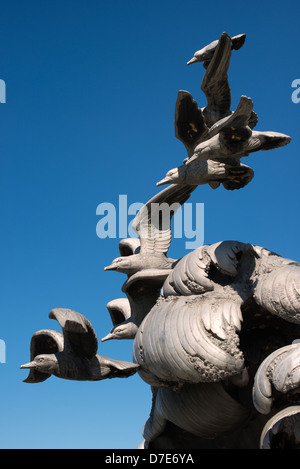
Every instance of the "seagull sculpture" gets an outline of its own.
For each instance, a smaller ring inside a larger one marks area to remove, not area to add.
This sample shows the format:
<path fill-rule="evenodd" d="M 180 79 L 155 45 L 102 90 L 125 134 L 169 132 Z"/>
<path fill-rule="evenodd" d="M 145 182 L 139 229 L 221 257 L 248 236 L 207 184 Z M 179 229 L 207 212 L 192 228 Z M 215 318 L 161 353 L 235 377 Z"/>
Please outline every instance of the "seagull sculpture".
<path fill-rule="evenodd" d="M 159 298 L 162 285 L 174 266 L 179 261 L 166 257 L 171 241 L 171 220 L 176 211 L 190 196 L 197 186 L 185 185 L 180 186 L 172 185 L 157 194 L 146 203 L 139 212 L 133 222 L 132 226 L 139 236 L 140 246 L 127 240 L 122 240 L 119 245 L 119 251 L 124 254 L 112 262 L 105 270 L 112 270 L 128 274 L 128 278 L 122 288 L 128 299 L 128 304 L 118 300 L 108 304 L 108 308 L 113 322 L 113 327 L 108 335 L 104 337 L 102 341 L 113 339 L 133 339 L 141 323 Z M 128 309 L 130 305 L 130 313 Z"/>
<path fill-rule="evenodd" d="M 207 105 L 200 109 L 190 93 L 182 90 L 178 92 L 175 110 L 175 135 L 185 146 L 188 154 L 188 158 L 185 163 L 194 155 L 195 148 L 208 141 L 208 145 L 215 143 L 211 140 L 210 128 L 219 121 L 241 111 L 241 106 L 233 113 L 231 109 L 231 93 L 228 78 L 228 70 L 230 62 L 232 48 L 239 49 L 245 41 L 245 35 L 239 35 L 232 39 L 224 32 L 218 41 L 215 41 L 194 55 L 198 57 L 188 63 L 204 60 L 207 68 L 201 87 L 207 99 Z M 214 189 L 222 183 L 226 189 L 239 189 L 249 183 L 253 177 L 253 170 L 245 165 L 241 165 L 237 158 L 231 158 L 227 157 L 221 161 L 216 158 L 213 162 L 211 157 L 189 169 L 184 165 L 169 171 L 164 179 L 156 185 L 173 183 L 178 184 L 193 184 L 197 185 L 208 184 Z M 247 119 L 247 124 L 251 129 L 257 124 L 257 117 L 252 108 L 251 101 L 251 112 Z"/>
<path fill-rule="evenodd" d="M 126 294 L 127 298 L 121 298 L 110 301 L 107 306 L 113 325 L 109 334 L 102 338 L 102 342 L 113 339 L 134 339 L 137 331 L 142 321 L 154 305 L 160 295 L 160 290 L 170 270 L 158 269 L 148 269 L 139 271 L 132 275 L 128 275 L 128 279 L 122 287 L 122 291 Z M 131 256 L 140 253 L 140 240 L 135 238 L 129 238 L 127 239 L 122 239 L 119 244 L 119 249 L 122 257 Z"/>
<path fill-rule="evenodd" d="M 211 60 L 218 45 L 219 40 L 215 40 L 207 46 L 195 52 L 193 57 L 188 63 L 187 61 L 187 65 L 189 65 L 196 62 L 203 62 L 203 64 L 206 68 Z M 245 34 L 241 34 L 230 38 L 232 39 L 231 40 L 231 49 L 233 49 L 237 50 L 241 48 L 245 42 L 246 36 Z"/>
<path fill-rule="evenodd" d="M 63 333 L 52 330 L 44 330 L 38 331 L 32 336 L 30 348 L 31 356 L 31 362 L 21 365 L 21 369 L 30 369 L 29 376 L 24 381 L 28 383 L 32 383 L 43 382 L 52 375 L 65 379 L 72 380 L 83 380 L 94 381 L 118 377 L 122 378 L 131 376 L 140 368 L 135 364 L 124 361 L 120 361 L 99 355 L 97 355 L 98 343 L 95 331 L 89 321 L 81 314 L 69 309 L 61 308 L 56 308 L 49 312 L 49 318 L 57 320 L 63 329 Z"/>
<path fill-rule="evenodd" d="M 122 291 L 126 294 L 127 298 L 116 299 L 108 303 L 107 307 L 109 311 L 113 324 L 113 328 L 106 336 L 102 338 L 102 342 L 113 339 L 121 340 L 126 339 L 134 339 L 138 329 L 145 317 L 155 304 L 160 295 L 160 290 L 171 270 L 155 269 L 146 269 L 135 274 L 129 277 L 122 287 Z"/>
<path fill-rule="evenodd" d="M 113 327 L 108 335 L 107 335 L 101 339 L 102 342 L 113 339 L 129 339 L 134 338 L 137 330 L 137 326 L 134 322 L 131 314 L 131 310 L 130 303 L 128 298 L 119 298 L 109 302 L 107 305 L 108 310 L 113 323 Z"/>
<path fill-rule="evenodd" d="M 127 298 L 121 298 L 110 301 L 107 306 L 113 325 L 109 334 L 102 338 L 102 342 L 113 339 L 133 339 L 141 323 L 144 318 L 155 304 L 160 294 L 160 290 L 170 270 L 156 269 L 148 269 L 139 271 L 132 275 L 128 275 L 128 279 L 122 287 L 122 291 L 126 294 Z M 122 239 L 119 244 L 119 250 L 122 257 L 131 256 L 140 253 L 140 240 L 135 238 L 129 238 L 127 239 Z"/>
<path fill-rule="evenodd" d="M 132 275 L 140 271 L 152 269 L 165 271 L 172 269 L 176 260 L 168 258 L 167 254 L 171 241 L 172 236 L 170 223 L 173 216 L 177 209 L 187 201 L 196 186 L 188 185 L 179 186 L 173 185 L 158 193 L 147 202 L 138 213 L 132 223 L 132 227 L 139 237 L 140 241 L 140 253 L 131 255 L 119 257 L 114 260 L 111 265 L 104 268 L 104 270 L 112 270 Z"/>
<path fill-rule="evenodd" d="M 290 136 L 276 132 L 254 131 L 248 126 L 252 109 L 252 100 L 243 95 L 236 110 L 232 115 L 222 119 L 215 124 L 210 128 L 208 133 L 210 138 L 195 147 L 193 155 L 185 161 L 187 165 L 199 160 L 236 158 L 240 158 L 248 155 L 253 152 L 271 150 L 288 144 L 291 140 Z"/>
<path fill-rule="evenodd" d="M 205 133 L 206 139 L 197 144 L 186 143 L 189 156 L 180 167 L 170 170 L 162 181 L 158 182 L 157 185 L 172 183 L 179 184 L 194 184 L 198 185 L 208 183 L 213 187 L 217 187 L 221 183 L 228 189 L 244 187 L 252 178 L 254 174 L 252 169 L 240 163 L 241 158 L 259 150 L 268 150 L 280 147 L 290 143 L 291 137 L 277 132 L 262 132 L 254 131 L 249 127 L 253 105 L 252 100 L 243 95 L 235 112 L 230 115 L 218 121 L 208 129 L 203 119 L 200 126 L 201 113 L 198 113 L 198 128 L 202 127 L 202 134 Z"/>
<path fill-rule="evenodd" d="M 209 58 L 203 63 L 207 66 L 206 71 L 201 84 L 201 89 L 205 95 L 207 100 L 207 105 L 202 108 L 201 110 L 205 122 L 208 127 L 210 127 L 219 120 L 232 114 L 231 107 L 231 91 L 228 78 L 228 73 L 233 45 L 233 41 L 228 34 L 224 32 L 220 37 L 219 40 L 214 42 L 215 46 L 211 48 L 208 45 L 204 50 L 210 48 Z M 253 111 L 249 125 L 253 128 L 257 122 L 257 116 Z M 243 37 L 245 41 L 245 35 L 239 35 Z"/>

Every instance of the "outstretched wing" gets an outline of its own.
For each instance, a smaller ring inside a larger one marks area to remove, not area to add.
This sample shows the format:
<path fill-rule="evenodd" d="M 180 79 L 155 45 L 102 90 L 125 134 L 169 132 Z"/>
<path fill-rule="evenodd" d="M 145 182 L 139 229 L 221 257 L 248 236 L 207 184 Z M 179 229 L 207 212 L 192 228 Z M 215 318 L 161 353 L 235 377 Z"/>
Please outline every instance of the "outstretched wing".
<path fill-rule="evenodd" d="M 125 378 L 134 375 L 138 370 L 140 367 L 138 364 L 132 363 L 125 361 L 118 360 L 103 356 L 99 356 L 101 359 L 101 365 L 103 368 L 106 367 L 110 369 L 110 373 L 105 377 L 108 378 L 116 378 L 114 377 Z"/>
<path fill-rule="evenodd" d="M 246 157 L 247 152 L 249 140 L 252 134 L 252 131 L 248 125 L 251 118 L 253 107 L 253 103 L 251 99 L 245 96 L 242 96 L 236 109 L 230 116 L 221 119 L 212 126 L 209 131 L 209 136 L 212 137 L 219 134 L 221 140 L 225 145 L 230 147 L 233 155 L 245 152 Z"/>
<path fill-rule="evenodd" d="M 119 247 L 120 255 L 125 257 L 131 255 L 136 254 L 139 252 L 140 248 L 140 243 L 139 239 L 135 238 L 125 238 L 127 239 L 122 239 L 119 243 Z"/>
<path fill-rule="evenodd" d="M 180 90 L 178 93 L 175 109 L 175 135 L 185 146 L 189 155 L 191 155 L 196 145 L 207 136 L 208 128 L 205 122 L 201 109 L 200 109 L 190 93 L 186 91 Z"/>
<path fill-rule="evenodd" d="M 51 354 L 63 351 L 64 344 L 64 340 L 63 335 L 61 332 L 45 329 L 47 330 L 41 330 L 34 333 L 31 339 L 30 348 L 30 360 L 33 361 L 36 356 L 42 354 Z M 40 372 L 35 369 L 30 369 L 29 375 L 23 382 L 30 383 L 35 383 L 42 382 L 49 378 L 52 375 Z"/>
<path fill-rule="evenodd" d="M 250 120 L 252 115 L 253 103 L 251 99 L 245 96 L 241 96 L 239 103 L 236 109 L 230 116 L 222 118 L 218 121 L 210 128 L 208 133 L 210 138 L 225 129 L 229 129 L 233 130 L 248 126 Z M 251 131 L 249 128 L 248 132 L 249 138 L 251 135 Z"/>
<path fill-rule="evenodd" d="M 242 188 L 246 186 L 253 179 L 254 175 L 254 171 L 249 167 L 245 165 L 241 164 L 239 166 L 233 167 L 228 169 L 228 173 L 235 179 L 230 179 L 222 181 L 223 187 L 227 190 L 237 190 Z"/>
<path fill-rule="evenodd" d="M 160 291 L 163 284 L 168 275 L 170 274 L 171 270 L 148 269 L 137 273 L 136 273 L 127 280 L 122 287 L 122 291 L 126 294 L 130 305 L 130 316 L 132 321 L 139 327 L 145 317 L 155 304 L 160 295 Z"/>
<path fill-rule="evenodd" d="M 90 359 L 96 355 L 98 347 L 98 343 L 96 334 L 90 322 L 81 314 L 72 310 L 63 308 L 56 308 L 50 311 L 49 316 L 50 319 L 54 319 L 58 321 L 63 330 L 64 342 L 64 351 L 70 351 L 76 354 Z"/>
<path fill-rule="evenodd" d="M 203 79 L 201 87 L 206 96 L 209 110 L 224 114 L 230 112 L 231 100 L 231 93 L 227 75 L 229 67 L 232 48 L 232 42 L 230 36 L 224 32 L 220 38 L 212 59 L 209 64 Z"/>
<path fill-rule="evenodd" d="M 122 323 L 126 320 L 131 316 L 131 310 L 129 300 L 126 298 L 119 298 L 111 301 L 106 305 L 110 315 L 113 325 L 114 326 L 115 326 Z"/>
<path fill-rule="evenodd" d="M 256 131 L 252 131 L 252 137 L 249 143 L 249 147 L 248 151 L 253 152 L 261 150 L 264 151 L 275 149 L 286 145 L 291 142 L 291 137 L 287 135 L 281 133 L 269 131 L 261 131 L 263 132 Z"/>
<path fill-rule="evenodd" d="M 133 221 L 132 227 L 139 236 L 141 244 L 141 254 L 166 254 L 170 246 L 172 234 L 171 231 L 171 220 L 177 209 L 187 201 L 191 194 L 196 188 L 196 186 L 186 185 L 171 185 L 157 194 L 146 203 L 138 213 Z"/>

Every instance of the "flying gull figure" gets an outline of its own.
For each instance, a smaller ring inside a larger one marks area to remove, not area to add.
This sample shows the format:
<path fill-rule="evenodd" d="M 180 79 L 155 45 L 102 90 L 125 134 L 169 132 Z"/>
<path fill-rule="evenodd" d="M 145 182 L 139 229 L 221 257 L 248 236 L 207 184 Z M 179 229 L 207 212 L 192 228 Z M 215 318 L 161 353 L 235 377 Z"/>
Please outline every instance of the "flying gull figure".
<path fill-rule="evenodd" d="M 218 41 L 216 41 L 195 54 L 198 58 L 188 63 L 204 60 L 207 68 L 201 87 L 207 98 L 207 105 L 200 109 L 190 93 L 182 90 L 178 92 L 175 110 L 175 135 L 185 146 L 189 158 L 193 156 L 195 148 L 201 143 L 210 139 L 209 129 L 219 120 L 232 115 L 231 106 L 231 93 L 227 74 L 230 61 L 232 48 L 239 49 L 245 41 L 245 35 L 241 35 L 231 39 L 227 34 L 223 33 Z M 208 159 L 189 169 L 184 166 L 169 171 L 164 179 L 156 185 L 173 183 L 178 184 L 208 184 L 215 189 L 222 183 L 226 189 L 239 189 L 249 183 L 253 177 L 253 170 L 245 165 L 241 165 L 239 160 L 235 158 L 221 161 Z M 254 127 L 258 119 L 252 109 L 248 123 L 249 127 Z"/>
<path fill-rule="evenodd" d="M 121 241 L 122 246 L 119 245 L 120 252 L 126 254 L 114 260 L 105 270 L 113 270 L 127 274 L 128 278 L 122 288 L 128 299 L 128 304 L 124 299 L 115 300 L 107 305 L 113 322 L 113 327 L 108 335 L 104 337 L 102 341 L 113 339 L 133 339 L 141 323 L 159 298 L 162 285 L 174 266 L 179 261 L 166 257 L 171 241 L 171 219 L 177 209 L 189 198 L 191 193 L 197 187 L 185 185 L 181 186 L 172 185 L 157 194 L 147 202 L 137 215 L 133 222 L 133 227 L 139 236 L 140 246 L 136 249 L 136 243 L 132 244 L 132 249 L 130 255 L 130 240 Z M 123 248 L 124 243 L 127 247 L 125 252 Z M 160 210 L 166 206 L 166 212 Z"/>
<path fill-rule="evenodd" d="M 109 334 L 102 338 L 102 342 L 113 339 L 134 339 L 137 331 L 142 321 L 154 305 L 160 295 L 160 291 L 163 284 L 170 271 L 163 269 L 147 269 L 139 271 L 132 275 L 129 275 L 127 280 L 122 287 L 122 291 L 126 294 L 127 298 L 121 298 L 110 301 L 107 306 L 113 325 Z M 127 239 L 122 239 L 119 244 L 119 249 L 122 257 L 135 255 L 140 252 L 140 240 L 132 237 Z"/>
<path fill-rule="evenodd" d="M 65 379 L 74 380 L 83 380 L 94 381 L 118 377 L 122 378 L 131 376 L 138 370 L 138 366 L 132 363 L 121 361 L 98 355 L 97 356 L 98 343 L 95 331 L 89 321 L 81 314 L 69 309 L 61 308 L 56 308 L 49 312 L 49 319 L 56 319 L 59 323 L 63 330 L 63 333 L 52 330 L 41 330 L 33 334 L 30 347 L 31 358 L 31 362 L 21 365 L 21 369 L 30 369 L 29 377 L 24 382 L 31 383 L 35 383 L 44 381 L 52 375 Z"/>
<path fill-rule="evenodd" d="M 211 43 L 200 50 L 196 51 L 194 54 L 193 58 L 188 62 L 187 61 L 187 65 L 189 65 L 196 62 L 203 62 L 204 67 L 207 68 L 208 65 L 211 60 L 218 45 L 219 40 L 216 40 Z M 245 42 L 246 36 L 245 34 L 241 34 L 230 38 L 232 39 L 231 40 L 231 48 L 237 50 L 241 48 Z"/>
<path fill-rule="evenodd" d="M 107 305 L 113 324 L 111 331 L 106 336 L 102 338 L 102 342 L 113 339 L 134 339 L 138 329 L 144 318 L 155 304 L 160 295 L 160 292 L 165 280 L 171 271 L 168 269 L 146 269 L 135 274 L 129 277 L 122 287 L 122 291 L 126 294 L 127 298 L 122 298 L 111 301 Z"/>
<path fill-rule="evenodd" d="M 289 136 L 275 132 L 262 132 L 254 131 L 250 128 L 249 123 L 252 112 L 253 104 L 250 98 L 242 96 L 236 111 L 229 116 L 219 120 L 209 129 L 205 129 L 206 134 L 209 138 L 195 145 L 193 149 L 188 148 L 189 156 L 180 167 L 170 170 L 162 181 L 158 182 L 157 185 L 172 183 L 179 184 L 203 184 L 208 183 L 213 187 L 218 186 L 221 181 L 226 189 L 232 189 L 244 187 L 252 178 L 254 173 L 252 169 L 240 163 L 241 158 L 259 150 L 268 150 L 280 147 L 289 143 L 291 139 Z"/>
<path fill-rule="evenodd" d="M 113 327 L 108 335 L 101 339 L 102 342 L 115 338 L 124 338 L 125 335 L 127 339 L 128 338 L 134 338 L 136 331 L 136 326 L 132 320 L 131 315 L 131 311 L 130 304 L 128 298 L 119 298 L 109 302 L 107 305 L 108 310 L 113 323 Z"/>
<path fill-rule="evenodd" d="M 265 151 L 283 146 L 289 143 L 291 139 L 289 136 L 276 132 L 253 131 L 248 125 L 250 118 L 253 104 L 250 98 L 242 96 L 236 111 L 231 115 L 216 122 L 208 131 L 209 139 L 201 143 L 195 147 L 193 155 L 185 161 L 187 165 L 191 164 L 196 161 L 202 160 L 213 159 L 240 158 L 254 152 L 261 150 Z"/>
<path fill-rule="evenodd" d="M 170 226 L 172 217 L 177 209 L 187 201 L 191 193 L 197 186 L 187 185 L 180 186 L 173 185 L 158 193 L 147 202 L 138 213 L 132 223 L 132 227 L 139 237 L 140 241 L 140 253 L 131 255 L 119 257 L 114 260 L 111 265 L 104 268 L 104 270 L 112 270 L 132 275 L 138 272 L 150 269 L 161 270 L 165 271 L 171 269 L 176 261 L 167 257 L 167 253 L 171 242 L 172 235 Z M 173 210 L 168 210 L 172 206 Z"/>
<path fill-rule="evenodd" d="M 244 43 L 245 39 L 245 35 L 236 36 L 237 41 L 233 41 L 228 34 L 224 32 L 219 39 L 195 54 L 198 55 L 198 60 L 188 62 L 188 64 L 199 61 L 204 57 L 204 63 L 206 70 L 201 85 L 201 89 L 205 95 L 207 100 L 207 105 L 201 109 L 205 123 L 209 128 L 219 120 L 232 114 L 231 107 L 231 91 L 228 78 L 228 73 L 232 51 L 232 49 L 239 49 Z M 253 110 L 249 124 L 252 129 L 257 123 L 257 115 Z M 233 47 L 235 43 L 237 47 Z"/>

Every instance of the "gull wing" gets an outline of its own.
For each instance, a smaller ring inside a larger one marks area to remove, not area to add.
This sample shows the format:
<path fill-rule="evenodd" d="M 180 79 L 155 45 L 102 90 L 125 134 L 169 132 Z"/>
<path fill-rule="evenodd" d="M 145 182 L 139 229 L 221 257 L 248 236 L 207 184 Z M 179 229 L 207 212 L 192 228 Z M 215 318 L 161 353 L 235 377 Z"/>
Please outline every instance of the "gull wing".
<path fill-rule="evenodd" d="M 190 195 L 196 188 L 196 186 L 188 185 L 171 185 L 157 194 L 146 203 L 138 213 L 133 221 L 132 227 L 139 236 L 141 244 L 141 254 L 158 254 L 165 255 L 169 248 L 172 236 L 171 229 L 171 220 L 177 209 L 189 199 Z"/>
<path fill-rule="evenodd" d="M 249 146 L 248 151 L 253 152 L 261 150 L 264 151 L 275 149 L 286 145 L 291 142 L 291 137 L 287 135 L 281 133 L 270 131 L 252 131 L 252 137 L 249 142 Z"/>
<path fill-rule="evenodd" d="M 168 270 L 148 269 L 147 270 L 134 274 L 126 281 L 122 287 L 122 291 L 126 294 L 130 305 L 130 318 L 138 327 L 155 304 L 160 295 L 160 291 L 165 280 L 172 270 Z"/>
<path fill-rule="evenodd" d="M 208 132 L 208 128 L 205 122 L 201 109 L 200 109 L 190 93 L 186 91 L 180 90 L 178 93 L 175 109 L 175 135 L 185 146 L 189 155 L 192 154 L 195 147 L 200 141 L 205 139 Z"/>
<path fill-rule="evenodd" d="M 225 114 L 230 112 L 231 100 L 231 93 L 227 75 L 229 67 L 232 48 L 231 50 L 232 45 L 231 38 L 225 33 L 223 33 L 220 38 L 212 59 L 209 64 L 203 79 L 201 87 L 206 96 L 208 105 L 207 106 L 210 110 Z"/>
<path fill-rule="evenodd" d="M 33 361 L 36 356 L 42 354 L 51 354 L 63 351 L 64 343 L 63 333 L 57 331 L 45 329 L 46 330 L 41 330 L 34 333 L 31 339 L 30 348 L 30 361 Z M 35 383 L 42 382 L 49 378 L 52 374 L 46 374 L 34 369 L 30 369 L 29 376 L 23 381 L 29 383 Z"/>
<path fill-rule="evenodd" d="M 63 330 L 64 342 L 64 350 L 90 359 L 96 355 L 98 347 L 98 343 L 96 334 L 90 322 L 81 314 L 72 310 L 63 308 L 56 308 L 50 311 L 49 316 L 50 319 L 54 319 L 58 321 Z"/>
<path fill-rule="evenodd" d="M 139 252 L 140 248 L 140 243 L 139 239 L 135 238 L 125 238 L 127 239 L 122 239 L 119 243 L 119 247 L 120 255 L 123 256 L 127 256 L 131 255 L 136 254 Z"/>
<path fill-rule="evenodd" d="M 221 119 L 214 124 L 209 130 L 209 137 L 211 137 L 222 131 L 224 129 L 229 128 L 236 129 L 248 126 L 250 120 L 252 115 L 253 105 L 252 99 L 245 96 L 241 96 L 239 103 L 235 111 L 229 116 Z M 249 136 L 251 136 L 251 131 L 249 128 Z"/>
<path fill-rule="evenodd" d="M 139 365 L 135 363 L 131 363 L 126 361 L 118 360 L 107 357 L 100 355 L 101 361 L 101 365 L 110 368 L 110 374 L 106 377 L 109 378 L 116 378 L 114 377 L 125 378 L 134 375 L 138 370 L 140 367 Z"/>
<path fill-rule="evenodd" d="M 110 300 L 112 301 L 108 302 L 106 306 L 109 312 L 113 325 L 114 326 L 115 326 L 122 323 L 129 318 L 130 318 L 131 314 L 131 310 L 129 300 L 126 298 L 117 298 L 119 299 Z"/>

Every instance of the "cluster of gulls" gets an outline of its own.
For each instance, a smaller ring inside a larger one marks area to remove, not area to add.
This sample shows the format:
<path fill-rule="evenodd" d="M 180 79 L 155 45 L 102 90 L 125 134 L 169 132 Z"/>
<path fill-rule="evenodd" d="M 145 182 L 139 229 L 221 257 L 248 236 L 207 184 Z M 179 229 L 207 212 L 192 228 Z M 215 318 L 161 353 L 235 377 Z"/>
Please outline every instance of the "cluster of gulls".
<path fill-rule="evenodd" d="M 184 145 L 188 154 L 182 165 L 169 171 L 164 179 L 156 185 L 171 184 L 149 200 L 136 216 L 132 226 L 140 239 L 132 238 L 123 240 L 119 243 L 120 257 L 114 260 L 105 270 L 113 270 L 127 274 L 127 279 L 122 288 L 127 297 L 111 301 L 107 305 L 113 324 L 112 330 L 102 341 L 113 339 L 133 339 L 141 323 L 159 297 L 163 283 L 179 261 L 166 257 L 171 241 L 171 225 L 172 212 L 168 219 L 161 219 L 151 207 L 156 206 L 158 211 L 162 203 L 183 205 L 198 185 L 208 184 L 215 189 L 221 184 L 228 190 L 240 189 L 250 182 L 253 177 L 253 170 L 240 162 L 242 158 L 256 151 L 273 149 L 288 144 L 291 139 L 286 135 L 274 132 L 261 132 L 253 130 L 258 121 L 250 98 L 242 96 L 235 111 L 231 111 L 231 94 L 227 76 L 232 50 L 239 50 L 246 40 L 244 34 L 232 38 L 224 32 L 220 38 L 204 48 L 196 52 L 188 64 L 203 62 L 205 73 L 201 88 L 207 99 L 207 105 L 201 110 L 188 91 L 179 91 L 175 109 L 175 135 Z M 63 333 L 48 329 L 35 332 L 32 337 L 30 348 L 31 361 L 20 368 L 30 370 L 29 375 L 25 382 L 35 383 L 44 381 L 52 375 L 65 379 L 84 380 L 99 380 L 116 377 L 127 377 L 138 371 L 139 365 L 102 356 L 97 354 L 98 343 L 95 331 L 89 321 L 81 314 L 69 309 L 57 308 L 49 312 L 49 317 L 58 321 Z"/>
<path fill-rule="evenodd" d="M 198 185 L 207 183 L 213 188 L 217 188 L 221 183 L 227 190 L 240 189 L 250 182 L 254 174 L 252 169 L 240 163 L 241 158 L 260 150 L 269 150 L 288 144 L 291 139 L 286 135 L 275 132 L 262 132 L 253 130 L 258 121 L 257 115 L 253 110 L 253 102 L 249 97 L 242 96 L 235 111 L 231 112 L 231 92 L 228 80 L 228 71 L 232 50 L 240 49 L 244 43 L 246 35 L 242 34 L 231 38 L 224 32 L 219 40 L 196 52 L 188 64 L 202 62 L 206 70 L 201 87 L 207 99 L 207 104 L 204 108 L 200 109 L 190 93 L 186 91 L 179 91 L 175 111 L 175 135 L 185 145 L 188 155 L 183 165 L 169 171 L 164 179 L 157 183 L 157 185 L 170 184 L 189 184 Z"/>
<path fill-rule="evenodd" d="M 159 296 L 162 285 L 179 261 L 167 257 L 172 235 L 170 224 L 172 215 L 159 222 L 156 212 L 162 203 L 183 205 L 198 185 L 209 184 L 214 190 L 221 184 L 228 190 L 240 189 L 250 182 L 254 174 L 252 169 L 241 163 L 241 158 L 257 151 L 274 149 L 288 144 L 291 140 L 289 136 L 275 132 L 261 132 L 252 130 L 259 120 L 253 109 L 252 99 L 242 95 L 235 111 L 231 111 L 231 94 L 228 78 L 228 71 L 232 50 L 239 50 L 245 42 L 245 33 L 231 38 L 227 33 L 223 33 L 218 40 L 196 52 L 188 64 L 203 62 L 205 73 L 201 87 L 207 98 L 207 105 L 200 109 L 190 93 L 186 91 L 179 91 L 175 108 L 175 135 L 184 144 L 188 154 L 183 165 L 169 171 L 164 179 L 156 185 L 172 184 L 148 201 L 135 218 L 132 226 L 139 236 L 139 245 L 132 239 L 122 240 L 119 246 L 121 256 L 113 261 L 105 270 L 112 270 L 124 273 L 129 277 L 122 289 L 128 299 L 115 300 L 107 305 L 114 326 L 110 333 L 101 340 L 134 338 L 140 324 Z"/>

